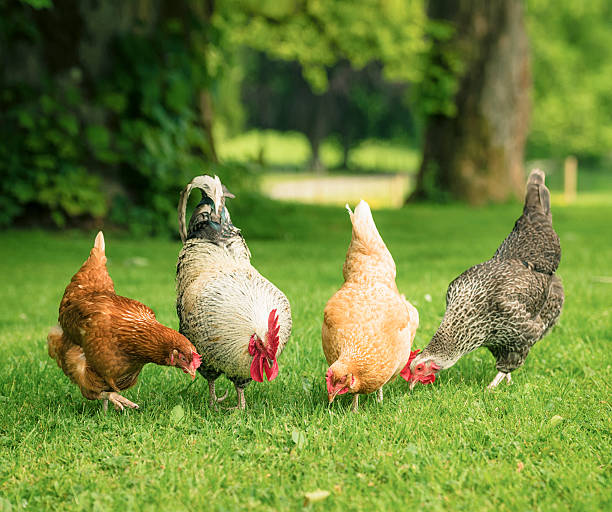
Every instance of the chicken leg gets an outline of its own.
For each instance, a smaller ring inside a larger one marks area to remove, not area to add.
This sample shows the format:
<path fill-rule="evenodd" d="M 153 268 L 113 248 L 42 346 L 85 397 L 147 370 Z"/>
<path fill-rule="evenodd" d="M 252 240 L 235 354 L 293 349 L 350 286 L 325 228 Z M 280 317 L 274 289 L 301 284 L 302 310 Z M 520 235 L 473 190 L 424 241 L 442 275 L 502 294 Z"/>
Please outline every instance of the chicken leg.
<path fill-rule="evenodd" d="M 208 380 L 209 389 L 210 397 L 210 405 L 212 408 L 216 408 L 216 404 L 223 401 L 227 398 L 228 394 L 228 393 L 227 389 L 225 393 L 222 397 L 217 397 L 215 389 L 215 380 Z"/>
<path fill-rule="evenodd" d="M 104 400 L 103 405 L 103 410 L 106 412 L 108 409 L 108 400 L 112 403 L 117 411 L 123 411 L 125 407 L 136 409 L 140 408 L 137 404 L 130 401 L 116 392 L 100 392 L 100 399 Z"/>
<path fill-rule="evenodd" d="M 492 390 L 496 388 L 499 383 L 506 379 L 508 384 L 511 384 L 511 373 L 505 373 L 500 371 L 488 386 L 487 388 L 488 390 Z"/>
<path fill-rule="evenodd" d="M 357 393 L 355 393 L 353 399 L 351 409 L 351 411 L 356 413 L 358 410 L 359 394 Z"/>
<path fill-rule="evenodd" d="M 246 402 L 244 394 L 244 387 L 239 386 L 235 384 L 234 383 L 237 395 L 237 405 L 232 407 L 227 407 L 224 409 L 231 410 L 244 410 L 246 407 Z"/>
<path fill-rule="evenodd" d="M 383 391 L 382 387 L 380 388 L 379 388 L 376 394 L 376 400 L 378 403 L 382 403 L 383 401 Z"/>

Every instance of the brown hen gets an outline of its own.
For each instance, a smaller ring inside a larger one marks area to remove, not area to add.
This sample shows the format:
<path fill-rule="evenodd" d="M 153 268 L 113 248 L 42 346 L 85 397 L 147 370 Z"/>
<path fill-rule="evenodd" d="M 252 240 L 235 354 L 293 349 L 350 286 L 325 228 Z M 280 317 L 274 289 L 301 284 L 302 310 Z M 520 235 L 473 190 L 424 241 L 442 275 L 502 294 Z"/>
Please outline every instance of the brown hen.
<path fill-rule="evenodd" d="M 157 322 L 154 312 L 147 306 L 135 300 L 120 296 L 115 293 L 113 282 L 107 271 L 104 238 L 99 231 L 89 257 L 72 279 L 66 289 L 59 308 L 58 325 L 51 328 L 47 337 L 49 354 L 69 378 L 78 385 L 84 397 L 93 400 L 103 400 L 106 411 L 109 399 L 118 411 L 128 407 L 138 409 L 138 405 L 118 394 L 135 384 L 142 367 L 150 362 L 162 365 L 179 367 L 194 378 L 201 359 L 189 340 L 177 332 Z"/>

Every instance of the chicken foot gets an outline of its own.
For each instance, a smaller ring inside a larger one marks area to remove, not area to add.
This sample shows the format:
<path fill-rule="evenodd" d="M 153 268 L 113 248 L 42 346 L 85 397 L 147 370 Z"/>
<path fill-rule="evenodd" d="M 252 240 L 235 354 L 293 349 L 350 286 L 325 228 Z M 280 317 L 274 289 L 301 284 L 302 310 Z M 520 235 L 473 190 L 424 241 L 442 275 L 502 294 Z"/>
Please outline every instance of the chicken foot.
<path fill-rule="evenodd" d="M 103 410 L 106 412 L 108 409 L 108 402 L 110 401 L 114 406 L 115 410 L 119 411 L 123 411 L 125 407 L 136 409 L 140 408 L 137 404 L 132 402 L 119 394 L 115 392 L 100 392 L 100 399 L 104 400 L 103 405 Z"/>
<path fill-rule="evenodd" d="M 496 388 L 500 382 L 501 382 L 505 379 L 506 379 L 508 384 L 511 384 L 511 373 L 505 373 L 500 371 L 491 382 L 488 386 L 487 388 L 488 390 L 492 390 Z"/>
<path fill-rule="evenodd" d="M 356 413 L 358 410 L 359 394 L 357 393 L 355 393 L 353 399 L 351 409 L 351 411 Z"/>
<path fill-rule="evenodd" d="M 228 393 L 227 389 L 225 393 L 222 397 L 217 397 L 215 389 L 215 380 L 208 380 L 209 389 L 210 397 L 210 402 L 209 402 L 211 407 L 216 408 L 216 404 L 223 401 L 227 398 L 228 394 Z"/>
<path fill-rule="evenodd" d="M 228 407 L 225 409 L 230 410 L 244 410 L 246 407 L 246 402 L 244 394 L 244 387 L 241 387 L 235 384 L 234 385 L 236 390 L 237 396 L 237 400 L 238 402 L 236 406 L 232 407 Z"/>

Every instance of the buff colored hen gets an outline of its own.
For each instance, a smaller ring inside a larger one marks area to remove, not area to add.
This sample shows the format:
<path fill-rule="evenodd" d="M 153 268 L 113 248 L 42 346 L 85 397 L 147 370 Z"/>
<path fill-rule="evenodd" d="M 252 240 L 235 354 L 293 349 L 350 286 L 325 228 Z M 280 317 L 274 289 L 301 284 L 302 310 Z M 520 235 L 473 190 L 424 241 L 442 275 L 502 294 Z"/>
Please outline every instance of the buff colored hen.
<path fill-rule="evenodd" d="M 382 401 L 382 387 L 396 377 L 408 364 L 411 353 L 411 346 L 419 321 L 418 312 L 398 291 L 395 281 L 396 271 L 394 260 L 377 230 L 369 206 L 365 201 L 361 201 L 353 213 L 347 205 L 352 224 L 352 238 L 343 268 L 344 284 L 331 298 L 325 307 L 322 331 L 322 345 L 329 367 L 326 376 L 329 403 L 338 395 L 349 392 L 354 394 L 352 410 L 357 411 L 359 394 L 377 393 L 377 400 Z"/>

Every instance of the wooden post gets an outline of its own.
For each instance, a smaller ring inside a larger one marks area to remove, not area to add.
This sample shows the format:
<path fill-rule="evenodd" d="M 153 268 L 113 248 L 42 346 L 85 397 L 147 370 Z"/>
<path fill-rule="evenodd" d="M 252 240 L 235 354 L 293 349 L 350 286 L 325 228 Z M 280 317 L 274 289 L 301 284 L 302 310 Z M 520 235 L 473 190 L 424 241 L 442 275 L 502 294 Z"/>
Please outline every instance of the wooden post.
<path fill-rule="evenodd" d="M 564 197 L 566 203 L 571 203 L 575 200 L 576 196 L 577 188 L 577 161 L 576 157 L 572 156 L 568 156 L 565 160 L 564 165 Z"/>

